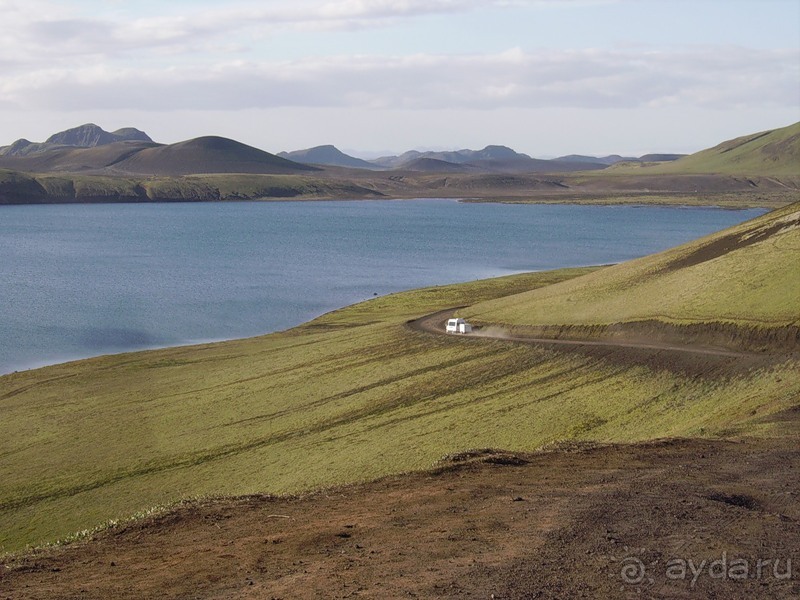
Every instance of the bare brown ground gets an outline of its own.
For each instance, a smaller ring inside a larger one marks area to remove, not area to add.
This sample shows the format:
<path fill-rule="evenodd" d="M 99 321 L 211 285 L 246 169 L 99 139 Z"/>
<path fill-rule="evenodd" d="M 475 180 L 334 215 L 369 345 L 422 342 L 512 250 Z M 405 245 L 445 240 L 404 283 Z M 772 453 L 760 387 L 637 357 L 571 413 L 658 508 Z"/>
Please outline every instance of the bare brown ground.
<path fill-rule="evenodd" d="M 797 445 L 800 410 L 777 415 L 779 437 L 771 440 L 660 440 L 639 445 L 569 446 L 523 456 L 485 450 L 449 457 L 435 470 L 288 498 L 257 496 L 184 505 L 169 513 L 99 533 L 89 540 L 11 560 L 0 578 L 0 598 L 25 599 L 68 598 L 488 598 L 798 598 L 800 587 L 796 572 L 800 564 L 800 450 Z M 747 564 L 746 580 L 739 578 Z"/>

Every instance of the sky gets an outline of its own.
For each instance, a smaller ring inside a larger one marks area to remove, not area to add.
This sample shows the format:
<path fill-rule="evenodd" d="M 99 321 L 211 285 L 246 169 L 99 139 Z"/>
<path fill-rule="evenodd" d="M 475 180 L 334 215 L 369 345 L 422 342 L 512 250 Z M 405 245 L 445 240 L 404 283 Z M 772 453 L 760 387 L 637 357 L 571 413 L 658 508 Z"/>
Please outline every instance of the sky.
<path fill-rule="evenodd" d="M 800 122 L 800 0 L 233 0 L 0 0 L 0 145 L 22 138 L 40 142 L 58 131 L 92 121 L 107 130 L 130 126 L 142 129 L 159 142 L 171 143 L 204 135 L 224 135 L 271 152 L 331 144 L 357 156 L 370 157 L 413 149 L 478 149 L 498 143 L 540 158 L 574 153 L 639 155 L 651 152 L 694 152 L 730 138 Z"/>

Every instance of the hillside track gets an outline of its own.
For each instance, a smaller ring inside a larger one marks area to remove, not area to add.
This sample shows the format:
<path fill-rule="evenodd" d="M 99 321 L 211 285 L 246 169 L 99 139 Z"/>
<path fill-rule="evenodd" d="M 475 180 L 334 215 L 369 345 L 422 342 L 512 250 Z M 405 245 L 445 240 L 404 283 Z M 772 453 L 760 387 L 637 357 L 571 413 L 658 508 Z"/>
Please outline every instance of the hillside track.
<path fill-rule="evenodd" d="M 797 350 L 778 347 L 759 352 L 694 343 L 683 344 L 651 338 L 644 339 L 640 333 L 631 333 L 629 338 L 617 332 L 614 338 L 570 339 L 543 337 L 521 331 L 509 332 L 501 326 L 476 327 L 472 334 L 449 334 L 445 332 L 445 324 L 463 305 L 438 311 L 407 322 L 406 327 L 413 331 L 465 341 L 485 340 L 542 346 L 559 351 L 578 352 L 621 365 L 643 365 L 653 369 L 677 372 L 690 376 L 718 377 L 746 373 L 797 358 Z"/>
<path fill-rule="evenodd" d="M 693 345 L 681 345 L 655 341 L 644 342 L 613 340 L 581 339 L 559 339 L 539 337 L 516 334 L 510 334 L 499 328 L 477 328 L 470 334 L 457 334 L 457 337 L 486 338 L 534 344 L 565 346 L 591 346 L 602 347 L 635 348 L 650 350 L 661 350 L 669 352 L 682 352 L 723 357 L 752 358 L 756 353 Z M 432 333 L 448 335 L 445 330 L 445 323 L 462 306 L 436 312 L 408 322 L 407 325 L 414 330 Z"/>

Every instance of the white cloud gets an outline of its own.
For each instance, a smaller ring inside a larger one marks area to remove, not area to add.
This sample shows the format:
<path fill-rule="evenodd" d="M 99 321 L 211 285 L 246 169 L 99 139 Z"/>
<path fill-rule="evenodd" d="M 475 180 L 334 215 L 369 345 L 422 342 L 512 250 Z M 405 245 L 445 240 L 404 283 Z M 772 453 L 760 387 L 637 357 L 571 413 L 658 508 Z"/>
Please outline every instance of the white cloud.
<path fill-rule="evenodd" d="M 462 13 L 470 11 L 477 7 L 503 7 L 506 3 L 500 0 L 319 0 L 295 0 L 291 2 L 249 2 L 228 4 L 223 8 L 206 8 L 202 2 L 192 6 L 192 10 L 164 4 L 159 15 L 127 17 L 127 13 L 103 10 L 97 15 L 88 15 L 77 6 L 45 0 L 0 0 L 0 12 L 3 16 L 4 32 L 0 45 L 4 58 L 15 57 L 21 69 L 30 63 L 71 58 L 81 55 L 100 57 L 135 51 L 158 51 L 168 46 L 180 52 L 194 52 L 210 43 L 230 40 L 246 34 L 260 36 L 279 29 L 292 28 L 304 30 L 331 30 L 386 26 L 394 21 L 428 15 Z"/>
<path fill-rule="evenodd" d="M 680 104 L 699 107 L 726 107 L 756 105 L 797 106 L 800 52 L 793 50 L 754 50 L 732 48 L 691 48 L 670 52 L 643 52 L 636 50 L 597 50 L 526 53 L 518 49 L 491 55 L 340 56 L 276 62 L 238 60 L 199 67 L 120 67 L 103 63 L 66 69 L 58 68 L 39 69 L 0 79 L 0 101 L 56 110 L 135 108 L 151 110 L 228 110 L 277 107 L 329 107 L 430 109 L 493 109 L 507 107 L 575 107 L 624 108 Z"/>

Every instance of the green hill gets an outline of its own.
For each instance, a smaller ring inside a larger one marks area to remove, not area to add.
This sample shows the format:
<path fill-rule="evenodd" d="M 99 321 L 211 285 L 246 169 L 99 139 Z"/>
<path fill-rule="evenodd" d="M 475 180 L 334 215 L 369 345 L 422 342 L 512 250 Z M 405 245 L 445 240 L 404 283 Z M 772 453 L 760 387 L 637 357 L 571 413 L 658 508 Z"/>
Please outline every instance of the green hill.
<path fill-rule="evenodd" d="M 406 321 L 447 307 L 473 305 L 465 313 L 523 324 L 542 322 L 540 305 L 562 311 L 548 322 L 592 323 L 654 317 L 657 311 L 674 320 L 750 322 L 756 317 L 773 330 L 797 323 L 797 205 L 674 250 L 615 267 L 528 274 L 391 295 L 342 309 L 288 331 L 245 340 L 102 357 L 0 377 L 0 552 L 46 541 L 188 497 L 259 492 L 287 493 L 426 468 L 445 454 L 479 446 L 528 451 L 563 440 L 636 441 L 671 436 L 758 434 L 770 430 L 765 417 L 795 405 L 800 394 L 799 359 L 775 349 L 739 364 L 735 358 L 672 355 L 659 350 L 568 349 L 495 340 L 437 335 L 411 330 Z"/>
<path fill-rule="evenodd" d="M 716 146 L 667 163 L 644 163 L 640 165 L 622 164 L 613 166 L 611 170 L 621 173 L 628 172 L 644 174 L 709 174 L 713 173 L 748 176 L 800 176 L 800 122 L 787 127 L 751 134 L 723 142 Z"/>
<path fill-rule="evenodd" d="M 800 322 L 800 271 L 796 262 L 800 247 L 800 204 L 796 203 L 725 231 L 662 253 L 614 266 L 588 276 L 549 287 L 470 306 L 463 314 L 477 323 L 498 323 L 516 327 L 577 327 L 583 329 L 570 334 L 609 334 L 613 326 L 639 324 L 666 327 L 677 335 L 682 326 L 696 332 L 704 327 L 709 329 L 709 334 L 732 326 L 736 344 L 748 344 L 741 334 L 746 328 L 754 338 L 768 337 L 767 330 L 781 329 L 796 338 Z M 721 335 L 710 335 L 718 341 Z"/>

